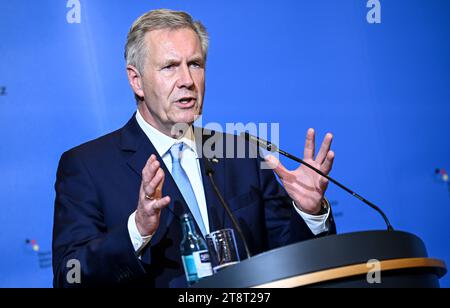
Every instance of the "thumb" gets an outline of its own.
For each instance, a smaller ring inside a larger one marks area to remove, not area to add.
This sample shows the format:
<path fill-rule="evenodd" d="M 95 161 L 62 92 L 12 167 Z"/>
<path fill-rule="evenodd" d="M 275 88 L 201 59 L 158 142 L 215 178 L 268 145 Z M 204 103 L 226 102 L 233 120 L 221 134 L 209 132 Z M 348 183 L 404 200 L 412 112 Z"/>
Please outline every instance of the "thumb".
<path fill-rule="evenodd" d="M 274 171 L 281 179 L 285 178 L 289 175 L 289 171 L 285 168 L 277 158 L 271 155 L 270 155 L 265 158 L 265 159 L 269 167 L 274 170 Z"/>

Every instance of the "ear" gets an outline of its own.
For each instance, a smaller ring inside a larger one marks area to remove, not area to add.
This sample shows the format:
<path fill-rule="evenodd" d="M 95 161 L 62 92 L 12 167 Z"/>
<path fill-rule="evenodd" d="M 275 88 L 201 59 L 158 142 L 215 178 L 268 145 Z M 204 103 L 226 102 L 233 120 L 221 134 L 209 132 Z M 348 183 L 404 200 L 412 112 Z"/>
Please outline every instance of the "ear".
<path fill-rule="evenodd" d="M 141 75 L 137 69 L 133 66 L 131 65 L 127 65 L 126 70 L 127 68 L 127 74 L 130 86 L 131 86 L 135 94 L 139 97 L 144 97 L 144 92 L 142 86 L 142 79 Z"/>

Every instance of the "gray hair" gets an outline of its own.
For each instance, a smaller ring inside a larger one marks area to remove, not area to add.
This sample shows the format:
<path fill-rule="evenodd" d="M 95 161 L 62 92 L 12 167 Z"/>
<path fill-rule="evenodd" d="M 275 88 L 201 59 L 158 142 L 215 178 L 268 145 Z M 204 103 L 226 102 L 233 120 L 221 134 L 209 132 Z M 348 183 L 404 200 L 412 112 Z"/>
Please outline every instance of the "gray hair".
<path fill-rule="evenodd" d="M 139 72 L 142 75 L 144 71 L 145 62 L 148 52 L 148 48 L 145 43 L 145 34 L 153 30 L 168 29 L 175 30 L 183 28 L 188 28 L 193 30 L 198 36 L 200 40 L 204 60 L 206 60 L 209 42 L 208 33 L 202 23 L 198 21 L 194 21 L 192 17 L 186 12 L 169 10 L 169 9 L 151 10 L 139 17 L 133 24 L 128 33 L 125 49 L 125 56 L 126 64 L 134 66 Z"/>

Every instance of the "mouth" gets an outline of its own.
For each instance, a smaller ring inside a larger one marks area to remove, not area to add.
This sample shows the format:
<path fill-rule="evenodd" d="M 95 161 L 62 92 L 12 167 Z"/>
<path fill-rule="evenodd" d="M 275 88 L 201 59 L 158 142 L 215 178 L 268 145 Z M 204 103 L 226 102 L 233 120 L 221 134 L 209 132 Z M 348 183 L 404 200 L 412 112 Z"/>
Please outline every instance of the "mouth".
<path fill-rule="evenodd" d="M 182 109 L 187 109 L 191 108 L 196 105 L 197 99 L 194 97 L 184 97 L 180 99 L 176 101 L 175 100 L 175 105 Z"/>

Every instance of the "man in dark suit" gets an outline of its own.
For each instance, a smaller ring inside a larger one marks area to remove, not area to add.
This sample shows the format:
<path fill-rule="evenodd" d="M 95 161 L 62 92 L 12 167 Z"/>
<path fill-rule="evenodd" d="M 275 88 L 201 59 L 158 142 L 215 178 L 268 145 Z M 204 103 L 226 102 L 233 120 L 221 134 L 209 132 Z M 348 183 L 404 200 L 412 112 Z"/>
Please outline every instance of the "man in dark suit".
<path fill-rule="evenodd" d="M 128 78 L 136 98 L 138 110 L 124 127 L 112 133 L 63 153 L 57 172 L 53 244 L 54 285 L 58 287 L 114 285 L 164 287 L 184 287 L 186 283 L 179 248 L 182 235 L 179 218 L 185 212 L 192 213 L 199 234 L 205 234 L 231 225 L 205 173 L 205 146 L 213 144 L 207 138 L 213 138 L 216 144 L 229 151 L 227 140 L 237 140 L 222 134 L 192 127 L 194 120 L 201 114 L 205 87 L 205 72 L 208 38 L 205 28 L 185 13 L 166 10 L 157 10 L 146 13 L 135 21 L 128 35 L 125 55 Z M 285 245 L 335 232 L 334 222 L 324 195 L 328 182 L 302 165 L 292 172 L 283 167 L 275 157 L 261 159 L 258 154 L 252 158 L 232 158 L 228 155 L 214 160 L 213 166 L 215 180 L 241 226 L 253 255 Z M 314 131 L 310 129 L 307 134 L 304 156 L 306 161 L 328 174 L 332 168 L 334 153 L 330 150 L 332 135 L 328 133 L 316 158 Z M 68 278 L 74 259 L 79 266 L 81 280 L 74 281 Z M 264 169 L 262 163 L 267 163 L 278 175 L 283 186 L 278 183 L 272 170 Z M 237 239 L 241 258 L 244 250 L 241 241 Z"/>

